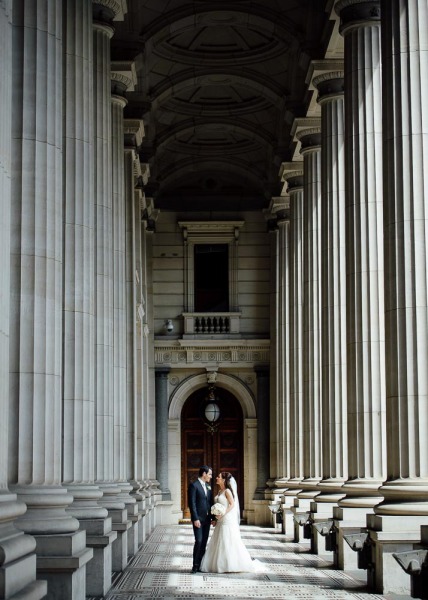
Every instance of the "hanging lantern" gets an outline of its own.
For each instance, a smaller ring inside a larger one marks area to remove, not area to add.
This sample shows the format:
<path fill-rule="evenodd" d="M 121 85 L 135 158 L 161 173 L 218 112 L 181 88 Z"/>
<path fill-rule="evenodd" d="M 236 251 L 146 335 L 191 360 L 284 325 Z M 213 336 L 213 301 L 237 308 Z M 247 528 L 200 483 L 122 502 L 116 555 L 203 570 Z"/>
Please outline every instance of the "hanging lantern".
<path fill-rule="evenodd" d="M 220 417 L 220 409 L 217 403 L 215 402 L 210 402 L 205 406 L 205 410 L 204 412 L 206 420 L 211 423 L 215 423 Z"/>
<path fill-rule="evenodd" d="M 202 408 L 202 417 L 208 430 L 213 435 L 217 430 L 219 426 L 221 417 L 221 413 L 219 404 L 218 399 L 215 395 L 215 386 L 210 384 L 209 388 L 208 395 L 205 399 Z"/>

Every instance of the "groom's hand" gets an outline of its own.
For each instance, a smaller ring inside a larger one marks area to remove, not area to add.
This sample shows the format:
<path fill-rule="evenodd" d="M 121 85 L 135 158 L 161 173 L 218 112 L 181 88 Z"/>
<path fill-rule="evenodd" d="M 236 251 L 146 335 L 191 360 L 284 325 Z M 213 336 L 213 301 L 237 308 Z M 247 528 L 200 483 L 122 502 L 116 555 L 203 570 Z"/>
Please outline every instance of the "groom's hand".
<path fill-rule="evenodd" d="M 194 525 L 196 528 L 200 528 L 201 526 L 201 524 L 199 520 L 195 520 L 197 521 L 194 521 Z"/>

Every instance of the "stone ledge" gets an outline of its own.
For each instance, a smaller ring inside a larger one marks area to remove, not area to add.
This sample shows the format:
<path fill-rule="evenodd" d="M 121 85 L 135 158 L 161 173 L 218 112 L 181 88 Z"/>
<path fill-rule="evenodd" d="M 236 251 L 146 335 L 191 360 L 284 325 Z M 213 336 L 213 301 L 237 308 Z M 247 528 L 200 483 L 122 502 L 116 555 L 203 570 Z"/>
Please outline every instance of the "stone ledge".
<path fill-rule="evenodd" d="M 106 535 L 94 536 L 87 536 L 86 542 L 88 547 L 98 548 L 107 546 L 111 544 L 117 537 L 117 531 L 112 531 Z"/>
<path fill-rule="evenodd" d="M 60 557 L 62 556 L 46 557 L 37 557 L 37 570 L 42 573 L 45 572 L 58 572 L 75 571 L 79 569 L 89 562 L 93 557 L 93 551 L 91 548 L 87 548 L 75 556 L 68 556 Z"/>

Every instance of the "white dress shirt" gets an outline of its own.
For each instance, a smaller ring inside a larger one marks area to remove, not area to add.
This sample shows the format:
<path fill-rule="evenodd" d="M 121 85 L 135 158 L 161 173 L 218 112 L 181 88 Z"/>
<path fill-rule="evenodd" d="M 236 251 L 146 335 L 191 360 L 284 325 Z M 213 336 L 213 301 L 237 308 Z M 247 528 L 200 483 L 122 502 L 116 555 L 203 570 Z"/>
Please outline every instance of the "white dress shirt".
<path fill-rule="evenodd" d="M 206 496 L 207 494 L 206 482 L 205 482 L 200 478 L 198 478 L 204 490 L 205 494 Z"/>

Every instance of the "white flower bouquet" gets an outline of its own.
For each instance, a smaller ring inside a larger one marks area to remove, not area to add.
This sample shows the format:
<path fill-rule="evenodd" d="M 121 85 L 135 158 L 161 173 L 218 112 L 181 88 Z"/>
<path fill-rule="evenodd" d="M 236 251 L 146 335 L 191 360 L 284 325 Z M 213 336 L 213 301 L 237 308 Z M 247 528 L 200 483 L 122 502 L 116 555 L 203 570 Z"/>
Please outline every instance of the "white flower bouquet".
<path fill-rule="evenodd" d="M 211 508 L 211 514 L 215 516 L 216 517 L 225 515 L 226 509 L 223 505 L 219 503 L 215 503 Z"/>

